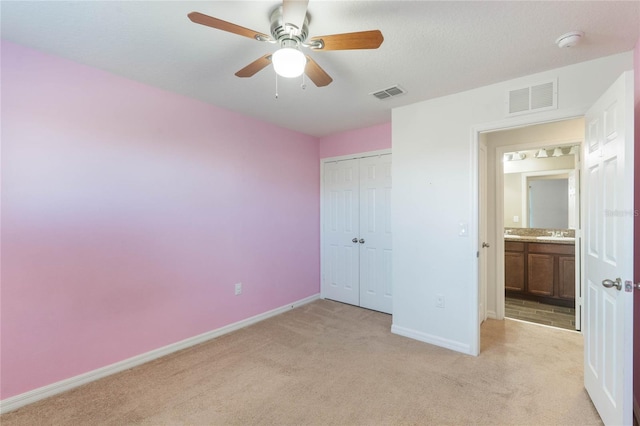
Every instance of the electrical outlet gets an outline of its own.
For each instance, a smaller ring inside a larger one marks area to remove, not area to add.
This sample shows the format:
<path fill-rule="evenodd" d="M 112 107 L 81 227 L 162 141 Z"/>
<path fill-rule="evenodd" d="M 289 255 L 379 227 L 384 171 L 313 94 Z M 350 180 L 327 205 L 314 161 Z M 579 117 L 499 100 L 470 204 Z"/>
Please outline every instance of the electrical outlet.
<path fill-rule="evenodd" d="M 440 308 L 444 308 L 445 306 L 445 300 L 444 295 L 440 294 L 439 293 L 436 297 L 436 307 Z"/>
<path fill-rule="evenodd" d="M 235 284 L 235 294 L 236 296 L 242 294 L 242 283 L 240 282 Z"/>

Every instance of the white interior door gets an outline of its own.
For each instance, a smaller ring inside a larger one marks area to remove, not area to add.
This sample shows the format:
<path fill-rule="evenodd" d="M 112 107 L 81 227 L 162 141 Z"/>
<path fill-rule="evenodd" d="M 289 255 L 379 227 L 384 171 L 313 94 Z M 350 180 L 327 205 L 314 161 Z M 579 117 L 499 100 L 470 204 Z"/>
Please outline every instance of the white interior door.
<path fill-rule="evenodd" d="M 359 160 L 355 159 L 326 163 L 324 167 L 324 197 L 323 228 L 324 247 L 322 271 L 322 293 L 323 297 L 350 304 L 359 305 L 359 253 L 360 249 L 359 238 Z"/>
<path fill-rule="evenodd" d="M 391 198 L 391 154 L 377 156 L 360 159 L 360 253 L 360 306 L 388 313 L 392 313 L 392 269 L 391 220 L 390 216 Z"/>
<path fill-rule="evenodd" d="M 633 263 L 633 78 L 630 71 L 621 76 L 593 106 L 585 117 L 585 142 L 584 146 L 582 182 L 584 190 L 583 209 L 585 291 L 584 298 L 585 315 L 584 334 L 584 374 L 585 386 L 604 423 L 608 425 L 632 425 L 632 317 L 633 301 L 632 292 L 625 292 L 624 281 L 632 279 Z M 612 285 L 620 278 L 621 289 Z"/>

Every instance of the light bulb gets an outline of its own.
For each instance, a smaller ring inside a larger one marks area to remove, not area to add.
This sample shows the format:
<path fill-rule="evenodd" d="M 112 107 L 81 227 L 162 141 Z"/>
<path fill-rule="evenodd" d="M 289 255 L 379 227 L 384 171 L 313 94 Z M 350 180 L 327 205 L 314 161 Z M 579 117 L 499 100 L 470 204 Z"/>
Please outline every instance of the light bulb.
<path fill-rule="evenodd" d="M 288 47 L 284 47 L 276 51 L 272 56 L 272 62 L 276 73 L 281 76 L 287 78 L 292 78 L 300 76 L 304 71 L 307 61 L 305 55 L 297 49 Z"/>

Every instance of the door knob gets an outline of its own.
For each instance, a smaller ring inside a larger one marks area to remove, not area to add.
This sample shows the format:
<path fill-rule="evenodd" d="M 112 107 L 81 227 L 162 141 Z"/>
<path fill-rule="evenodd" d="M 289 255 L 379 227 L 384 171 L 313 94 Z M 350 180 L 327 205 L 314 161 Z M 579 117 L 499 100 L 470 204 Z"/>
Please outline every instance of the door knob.
<path fill-rule="evenodd" d="M 365 242 L 365 240 L 361 238 L 360 238 L 359 242 L 360 244 L 364 244 Z"/>
<path fill-rule="evenodd" d="M 358 243 L 358 239 L 357 238 L 353 238 L 352 241 L 354 243 Z"/>
<path fill-rule="evenodd" d="M 616 280 L 614 280 L 606 279 L 602 281 L 602 285 L 607 288 L 611 288 L 615 287 L 619 292 L 622 288 L 622 281 L 620 278 L 616 278 Z"/>
<path fill-rule="evenodd" d="M 484 242 L 482 244 L 482 248 L 487 248 L 491 246 L 487 243 L 485 242 Z"/>

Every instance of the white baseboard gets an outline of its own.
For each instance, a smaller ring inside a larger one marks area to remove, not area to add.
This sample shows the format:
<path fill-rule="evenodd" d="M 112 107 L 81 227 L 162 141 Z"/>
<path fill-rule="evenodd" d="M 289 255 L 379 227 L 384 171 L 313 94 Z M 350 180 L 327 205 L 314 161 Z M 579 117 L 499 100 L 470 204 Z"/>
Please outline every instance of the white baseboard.
<path fill-rule="evenodd" d="M 470 345 L 436 336 L 411 329 L 395 325 L 392 325 L 391 330 L 392 333 L 424 342 L 449 349 L 466 354 L 472 355 Z"/>
<path fill-rule="evenodd" d="M 181 350 L 204 342 L 248 326 L 319 299 L 319 293 L 275 309 L 220 328 L 144 353 L 107 366 L 47 385 L 0 401 L 0 414 L 8 412 L 49 397 L 67 391 L 85 384 L 131 368 Z"/>
<path fill-rule="evenodd" d="M 487 313 L 487 318 L 490 319 L 498 319 L 498 315 L 497 315 L 496 311 L 488 310 Z"/>

